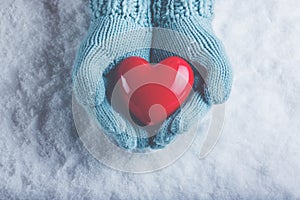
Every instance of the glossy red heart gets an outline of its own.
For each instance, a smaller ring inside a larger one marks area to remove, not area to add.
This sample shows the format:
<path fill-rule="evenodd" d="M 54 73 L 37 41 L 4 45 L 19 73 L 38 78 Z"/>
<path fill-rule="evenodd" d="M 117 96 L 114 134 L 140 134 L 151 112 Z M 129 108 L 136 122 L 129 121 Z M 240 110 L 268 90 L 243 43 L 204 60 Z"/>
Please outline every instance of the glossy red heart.
<path fill-rule="evenodd" d="M 144 125 L 153 125 L 161 122 L 177 110 L 186 99 L 191 91 L 194 80 L 193 72 L 189 64 L 181 58 L 177 57 L 170 57 L 155 65 L 149 64 L 145 59 L 138 57 L 129 57 L 120 63 L 117 69 L 117 78 L 118 80 L 117 85 L 121 94 L 121 96 L 125 102 L 129 107 L 130 112 Z"/>

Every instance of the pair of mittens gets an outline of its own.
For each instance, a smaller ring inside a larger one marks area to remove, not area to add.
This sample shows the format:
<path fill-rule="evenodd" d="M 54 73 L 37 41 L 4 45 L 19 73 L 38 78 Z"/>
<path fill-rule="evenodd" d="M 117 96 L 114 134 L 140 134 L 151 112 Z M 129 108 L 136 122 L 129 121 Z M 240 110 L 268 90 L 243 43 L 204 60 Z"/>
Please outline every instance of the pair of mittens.
<path fill-rule="evenodd" d="M 162 148 L 169 144 L 177 135 L 188 130 L 194 124 L 208 111 L 211 105 L 223 103 L 229 98 L 232 82 L 232 70 L 227 57 L 220 41 L 215 37 L 211 27 L 211 21 L 213 17 L 213 0 L 160 0 L 156 1 L 138 0 L 91 0 L 90 5 L 93 15 L 90 28 L 78 52 L 73 72 L 74 88 L 77 100 L 86 107 L 90 114 L 94 116 L 105 131 L 117 142 L 120 147 L 127 149 Z M 176 112 L 165 120 L 158 130 L 156 135 L 151 138 L 147 137 L 147 132 L 141 127 L 133 124 L 113 109 L 107 97 L 107 91 L 113 89 L 112 79 L 105 75 L 115 69 L 120 61 L 129 56 L 139 56 L 147 60 L 151 63 L 157 63 L 166 58 L 174 55 L 189 59 L 194 69 L 195 74 L 194 92 Z M 207 77 L 203 77 L 199 70 L 200 64 L 206 68 Z M 205 83 L 203 88 L 203 80 Z"/>

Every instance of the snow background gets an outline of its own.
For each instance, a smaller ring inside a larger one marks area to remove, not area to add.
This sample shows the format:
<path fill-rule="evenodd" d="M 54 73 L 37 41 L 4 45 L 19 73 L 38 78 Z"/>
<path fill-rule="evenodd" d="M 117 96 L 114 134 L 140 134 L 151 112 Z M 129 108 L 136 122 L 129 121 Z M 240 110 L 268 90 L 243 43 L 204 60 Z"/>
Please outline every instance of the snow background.
<path fill-rule="evenodd" d="M 208 157 L 203 160 L 197 159 L 196 150 L 192 148 L 184 156 L 171 166 L 157 172 L 140 175 L 128 174 L 112 170 L 101 164 L 90 155 L 78 138 L 72 117 L 71 106 L 71 90 L 72 82 L 70 74 L 77 49 L 89 25 L 89 13 L 88 2 L 83 0 L 0 0 L 0 89 L 1 93 L 0 104 L 0 199 L 18 198 L 25 199 L 77 199 L 81 198 L 116 199 L 133 198 L 150 199 L 193 198 L 230 199 L 244 198 L 275 199 L 300 199 L 300 108 L 297 104 L 300 100 L 300 25 L 300 0 L 258 0 L 254 1 L 222 0 L 216 2 L 214 26 L 216 33 L 224 43 L 234 68 L 235 78 L 231 97 L 226 106 L 227 116 L 223 134 L 218 144 Z"/>

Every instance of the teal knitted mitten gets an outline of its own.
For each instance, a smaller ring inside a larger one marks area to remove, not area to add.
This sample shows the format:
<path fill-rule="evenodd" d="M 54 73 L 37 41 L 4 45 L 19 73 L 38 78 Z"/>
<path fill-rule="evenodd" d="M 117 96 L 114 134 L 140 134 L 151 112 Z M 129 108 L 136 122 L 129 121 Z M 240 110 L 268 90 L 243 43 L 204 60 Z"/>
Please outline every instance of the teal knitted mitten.
<path fill-rule="evenodd" d="M 90 5 L 93 15 L 91 24 L 88 33 L 79 50 L 73 72 L 74 88 L 75 94 L 80 103 L 84 105 L 88 112 L 97 119 L 101 126 L 121 147 L 128 149 L 143 148 L 148 145 L 147 139 L 142 139 L 137 135 L 146 135 L 146 132 L 137 126 L 133 126 L 130 122 L 119 115 L 110 105 L 106 95 L 106 86 L 110 84 L 110 80 L 105 77 L 105 74 L 116 66 L 119 61 L 129 56 L 140 56 L 149 61 L 150 54 L 149 49 L 142 49 L 145 47 L 151 47 L 151 41 L 152 37 L 150 27 L 151 23 L 150 2 L 146 0 L 91 0 Z M 135 51 L 137 49 L 141 50 Z"/>
<path fill-rule="evenodd" d="M 194 88 L 195 92 L 189 100 L 182 106 L 181 110 L 175 113 L 164 123 L 159 132 L 154 139 L 153 148 L 160 148 L 165 146 L 170 143 L 175 136 L 180 133 L 188 130 L 198 119 L 204 115 L 212 104 L 220 104 L 225 102 L 228 98 L 231 90 L 232 82 L 232 70 L 227 57 L 221 43 L 214 34 L 211 26 L 211 22 L 213 17 L 213 0 L 158 0 L 153 2 L 153 26 L 156 27 L 169 29 L 177 32 L 188 38 L 189 42 L 183 42 L 183 38 L 170 32 L 162 31 L 153 31 L 152 45 L 159 46 L 164 49 L 179 44 L 177 51 L 190 58 L 193 63 L 197 63 L 205 67 L 207 71 L 207 76 L 205 79 L 205 88 L 201 87 L 201 81 L 195 81 Z M 151 62 L 157 62 L 174 54 L 155 49 L 151 51 Z M 194 68 L 196 80 L 201 80 L 199 65 L 194 64 Z"/>
<path fill-rule="evenodd" d="M 163 148 L 173 140 L 177 134 L 184 132 L 207 112 L 211 104 L 224 102 L 229 97 L 232 79 L 231 69 L 221 45 L 214 35 L 211 28 L 212 8 L 212 0 L 164 0 L 152 2 L 145 0 L 91 0 L 90 4 L 93 15 L 92 22 L 88 33 L 79 50 L 73 72 L 74 88 L 76 96 L 80 103 L 84 105 L 90 113 L 113 139 L 117 142 L 119 146 L 128 149 L 143 149 L 151 145 L 151 148 Z M 187 36 L 192 40 L 182 45 L 178 51 L 182 52 L 207 68 L 208 76 L 206 81 L 207 87 L 203 88 L 201 82 L 201 77 L 197 70 L 197 65 L 193 65 L 195 74 L 194 94 L 186 101 L 182 107 L 166 120 L 160 128 L 157 135 L 147 140 L 147 133 L 144 129 L 131 123 L 112 108 L 107 97 L 107 92 L 113 89 L 108 74 L 117 66 L 120 61 L 129 56 L 139 56 L 149 61 L 156 63 L 173 54 L 159 50 L 144 49 L 144 47 L 160 46 L 174 46 L 174 44 L 182 42 L 180 38 L 172 34 L 166 35 L 159 32 L 153 33 L 152 26 L 173 30 Z"/>

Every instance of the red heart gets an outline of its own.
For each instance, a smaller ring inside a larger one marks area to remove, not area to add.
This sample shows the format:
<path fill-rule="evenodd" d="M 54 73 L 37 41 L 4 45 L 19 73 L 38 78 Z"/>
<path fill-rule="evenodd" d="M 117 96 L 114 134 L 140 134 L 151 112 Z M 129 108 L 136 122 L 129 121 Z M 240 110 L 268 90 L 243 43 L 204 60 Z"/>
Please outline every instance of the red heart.
<path fill-rule="evenodd" d="M 178 109 L 188 96 L 192 88 L 194 77 L 193 72 L 189 64 L 181 58 L 177 57 L 170 57 L 157 64 L 153 65 L 149 64 L 145 59 L 138 57 L 129 57 L 120 63 L 117 69 L 117 78 L 118 80 L 117 85 L 125 102 L 129 107 L 130 112 L 142 123 L 145 125 L 153 125 L 161 122 L 164 120 Z"/>

